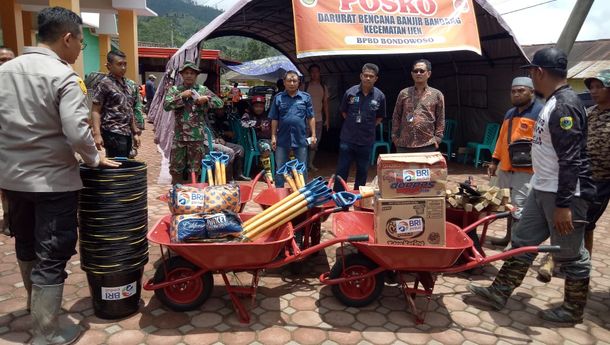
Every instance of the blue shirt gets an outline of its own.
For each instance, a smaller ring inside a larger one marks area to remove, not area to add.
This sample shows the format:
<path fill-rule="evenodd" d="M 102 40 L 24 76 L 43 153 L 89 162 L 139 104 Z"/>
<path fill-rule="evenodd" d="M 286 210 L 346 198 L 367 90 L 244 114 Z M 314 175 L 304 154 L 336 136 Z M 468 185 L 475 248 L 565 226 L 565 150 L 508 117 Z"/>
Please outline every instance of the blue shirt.
<path fill-rule="evenodd" d="M 269 119 L 278 121 L 277 146 L 284 147 L 300 147 L 307 146 L 306 125 L 306 120 L 314 116 L 311 97 L 308 93 L 299 90 L 293 98 L 285 91 L 278 93 L 274 98 L 270 107 L 269 114 Z"/>
<path fill-rule="evenodd" d="M 153 99 L 156 89 L 155 91 L 155 87 L 154 82 L 149 79 L 149 80 L 146 81 L 145 86 L 145 95 L 147 100 L 149 101 Z"/>
<path fill-rule="evenodd" d="M 343 124 L 340 137 L 341 141 L 352 144 L 367 146 L 374 144 L 375 138 L 376 118 L 386 118 L 386 101 L 384 93 L 375 87 L 366 96 L 362 93 L 360 84 L 351 87 L 344 94 L 340 107 L 340 112 L 347 114 Z"/>

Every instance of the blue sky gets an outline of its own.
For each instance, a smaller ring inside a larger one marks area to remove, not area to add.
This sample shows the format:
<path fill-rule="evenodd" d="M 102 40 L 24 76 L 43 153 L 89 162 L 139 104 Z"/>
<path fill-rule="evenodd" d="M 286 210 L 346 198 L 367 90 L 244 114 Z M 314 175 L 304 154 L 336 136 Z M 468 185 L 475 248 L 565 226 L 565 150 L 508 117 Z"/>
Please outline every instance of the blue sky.
<path fill-rule="evenodd" d="M 551 43 L 556 42 L 577 0 L 556 0 L 549 3 L 512 13 L 503 15 L 503 17 L 515 34 L 520 44 Z M 596 0 L 576 40 L 590 40 L 610 37 L 610 0 Z M 501 14 L 545 2 L 550 0 L 488 0 L 496 9 Z M 197 2 L 224 10 L 233 6 L 239 0 L 196 0 Z"/>

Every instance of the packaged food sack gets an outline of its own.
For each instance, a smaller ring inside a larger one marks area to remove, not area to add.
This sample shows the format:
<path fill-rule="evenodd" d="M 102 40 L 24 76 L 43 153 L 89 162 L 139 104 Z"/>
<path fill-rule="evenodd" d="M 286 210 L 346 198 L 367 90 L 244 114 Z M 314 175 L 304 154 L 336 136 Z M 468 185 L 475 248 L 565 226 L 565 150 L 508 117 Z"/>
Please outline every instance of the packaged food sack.
<path fill-rule="evenodd" d="M 239 186 L 232 184 L 224 184 L 226 185 L 208 186 L 203 190 L 204 200 L 204 208 L 203 212 L 210 214 L 211 213 L 216 213 L 226 211 L 237 213 L 239 212 L 241 206 Z"/>
<path fill-rule="evenodd" d="M 222 212 L 218 213 L 212 214 L 206 216 L 206 234 L 209 239 L 215 239 L 229 237 L 239 237 L 242 232 L 242 222 L 238 215 L 232 212 Z"/>
<path fill-rule="evenodd" d="M 171 224 L 170 233 L 171 241 L 175 243 L 197 241 L 207 239 L 206 226 L 206 216 L 202 214 L 191 214 L 189 215 L 173 215 Z"/>
<path fill-rule="evenodd" d="M 168 205 L 172 214 L 174 215 L 191 214 L 201 213 L 205 211 L 205 198 L 204 189 L 195 187 L 177 184 L 171 188 L 169 195 Z"/>

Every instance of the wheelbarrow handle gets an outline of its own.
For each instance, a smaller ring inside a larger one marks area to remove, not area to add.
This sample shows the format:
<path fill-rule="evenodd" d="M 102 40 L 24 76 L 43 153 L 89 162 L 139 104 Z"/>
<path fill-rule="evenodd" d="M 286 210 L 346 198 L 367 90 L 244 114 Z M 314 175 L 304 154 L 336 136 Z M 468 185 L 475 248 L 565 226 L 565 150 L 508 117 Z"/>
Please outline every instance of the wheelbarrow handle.
<path fill-rule="evenodd" d="M 491 223 L 496 220 L 501 218 L 505 218 L 512 214 L 511 213 L 511 212 L 506 211 L 508 212 L 494 213 L 480 219 L 473 223 L 462 229 L 463 232 L 467 233 L 478 227 L 479 225 Z"/>
<path fill-rule="evenodd" d="M 347 240 L 347 241 L 352 242 L 368 242 L 369 240 L 369 235 L 365 234 L 361 234 L 363 235 L 353 235 L 348 237 Z"/>
<path fill-rule="evenodd" d="M 561 251 L 561 247 L 556 245 L 540 245 L 542 246 L 538 246 L 538 252 L 555 253 Z"/>

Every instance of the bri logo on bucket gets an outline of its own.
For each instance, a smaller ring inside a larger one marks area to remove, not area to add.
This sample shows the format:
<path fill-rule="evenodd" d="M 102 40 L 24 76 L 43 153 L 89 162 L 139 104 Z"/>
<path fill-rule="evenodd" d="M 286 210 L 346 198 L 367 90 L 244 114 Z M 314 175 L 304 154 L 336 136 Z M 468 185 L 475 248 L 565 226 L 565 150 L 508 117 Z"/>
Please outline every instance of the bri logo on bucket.
<path fill-rule="evenodd" d="M 430 169 L 406 169 L 404 170 L 403 171 L 403 182 L 413 182 L 426 181 L 430 181 Z"/>

